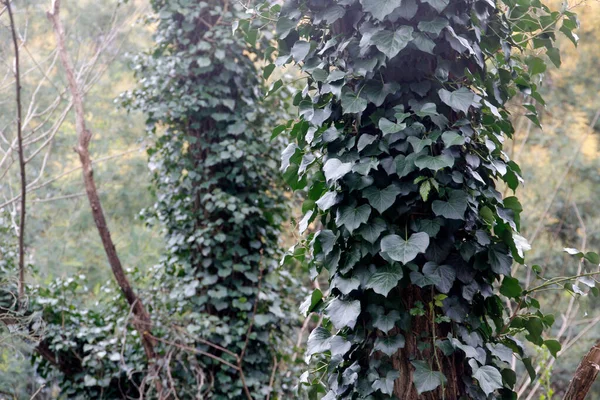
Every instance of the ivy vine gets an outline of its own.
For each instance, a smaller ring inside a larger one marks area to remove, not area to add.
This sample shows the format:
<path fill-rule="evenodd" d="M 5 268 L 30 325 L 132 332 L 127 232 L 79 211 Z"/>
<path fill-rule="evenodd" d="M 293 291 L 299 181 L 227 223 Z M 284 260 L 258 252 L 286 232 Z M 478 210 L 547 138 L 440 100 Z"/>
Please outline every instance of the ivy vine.
<path fill-rule="evenodd" d="M 245 40 L 232 34 L 232 25 L 245 11 L 239 3 L 226 0 L 203 2 L 171 0 L 152 2 L 157 17 L 156 48 L 135 60 L 141 85 L 132 95 L 130 106 L 146 113 L 149 135 L 155 144 L 148 150 L 158 199 L 153 209 L 145 213 L 149 223 L 157 223 L 164 228 L 168 249 L 164 262 L 155 271 L 156 294 L 170 287 L 163 304 L 170 323 L 186 329 L 192 347 L 218 356 L 220 360 L 204 356 L 198 358 L 206 377 L 202 390 L 215 399 L 240 399 L 257 398 L 291 389 L 290 378 L 285 377 L 282 358 L 293 351 L 290 329 L 298 320 L 287 308 L 298 285 L 284 271 L 273 273 L 280 259 L 280 227 L 288 212 L 284 188 L 278 177 L 278 161 L 281 140 L 267 145 L 271 134 L 269 127 L 285 116 L 287 106 L 282 96 L 274 96 L 263 103 L 260 76 L 255 63 L 257 48 L 256 37 Z M 208 345 L 206 341 L 228 350 L 224 352 Z M 239 371 L 230 367 L 239 363 Z"/>
<path fill-rule="evenodd" d="M 282 164 L 289 187 L 307 191 L 301 230 L 314 223 L 321 227 L 288 253 L 285 258 L 307 261 L 313 278 L 326 271 L 331 283 L 328 297 L 316 290 L 301 307 L 307 312 L 317 311 L 326 316 L 324 324 L 309 335 L 307 357 L 315 361 L 301 379 L 311 394 L 324 393 L 324 399 L 400 398 L 404 399 L 515 398 L 516 372 L 510 367 L 513 354 L 532 377 L 536 374 L 517 334 L 538 346 L 544 345 L 555 355 L 561 346 L 542 335 L 555 319 L 539 311 L 539 304 L 510 272 L 513 261 L 523 263 L 528 243 L 519 233 L 521 205 L 515 196 L 503 197 L 497 187 L 500 181 L 514 191 L 521 181 L 519 166 L 503 152 L 503 142 L 514 133 L 505 104 L 518 93 L 525 95 L 529 119 L 539 125 L 535 104 L 545 104 L 537 89 L 548 59 L 558 66 L 561 58 L 553 44 L 557 29 L 575 42 L 576 16 L 568 11 L 552 11 L 539 1 L 443 0 L 288 0 L 282 6 L 266 3 L 248 10 L 249 20 L 276 21 L 277 51 L 264 73 L 292 62 L 308 77 L 306 86 L 294 99 L 300 117 L 274 129 L 275 135 L 284 132 L 293 139 L 282 154 Z M 273 91 L 283 84 L 276 80 Z M 512 300 L 513 310 L 505 307 Z"/>

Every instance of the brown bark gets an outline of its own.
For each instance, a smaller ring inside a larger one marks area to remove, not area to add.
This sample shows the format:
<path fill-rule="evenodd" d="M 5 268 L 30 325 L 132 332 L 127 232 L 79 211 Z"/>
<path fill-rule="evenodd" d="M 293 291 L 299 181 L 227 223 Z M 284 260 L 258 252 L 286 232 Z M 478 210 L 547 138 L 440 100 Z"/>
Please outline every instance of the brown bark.
<path fill-rule="evenodd" d="M 113 242 L 111 236 L 102 207 L 93 175 L 92 161 L 89 152 L 89 146 L 92 135 L 91 131 L 86 127 L 84 106 L 82 92 L 75 76 L 74 69 L 65 45 L 65 36 L 63 27 L 59 17 L 60 0 L 53 0 L 51 10 L 47 14 L 53 25 L 57 43 L 59 55 L 67 78 L 69 89 L 72 95 L 75 114 L 76 129 L 78 140 L 75 150 L 79 156 L 82 167 L 84 184 L 94 220 L 113 274 L 127 301 L 132 308 L 134 316 L 133 325 L 140 335 L 142 343 L 149 365 L 149 370 L 155 373 L 155 365 L 156 354 L 154 350 L 156 343 L 151 333 L 151 319 L 141 300 L 134 292 L 124 271 Z M 155 380 L 158 393 L 162 392 L 160 380 Z"/>
<path fill-rule="evenodd" d="M 426 315 L 412 318 L 412 328 L 410 333 L 402 332 L 405 337 L 405 346 L 392 356 L 392 366 L 400 373 L 400 377 L 395 381 L 393 394 L 400 400 L 457 400 L 464 395 L 464 388 L 462 382 L 462 378 L 464 370 L 464 360 L 457 356 L 446 357 L 434 346 L 433 337 L 441 338 L 447 336 L 448 328 L 433 322 L 431 312 L 427 310 Z M 434 390 L 419 395 L 413 383 L 413 376 L 414 368 L 410 362 L 415 359 L 428 361 L 433 370 L 440 370 L 448 380 L 445 385 Z M 432 301 L 430 293 L 418 287 L 411 286 L 402 290 L 402 296 L 407 310 L 413 308 L 416 302 L 420 301 L 424 304 L 428 304 Z M 430 349 L 422 351 L 418 349 L 418 343 L 428 339 L 432 341 Z"/>
<path fill-rule="evenodd" d="M 600 369 L 600 342 L 597 342 L 582 359 L 567 389 L 564 400 L 584 400 L 586 397 L 596 379 Z"/>
<path fill-rule="evenodd" d="M 21 201 L 18 242 L 19 241 L 19 263 L 18 298 L 20 307 L 24 297 L 24 287 L 25 265 L 24 243 L 26 211 L 26 175 L 24 154 L 23 147 L 22 122 L 21 87 L 20 78 L 20 60 L 19 49 L 15 25 L 10 0 L 4 0 L 10 21 L 10 27 L 14 49 L 15 57 L 16 104 L 17 106 L 17 138 L 21 185 Z"/>

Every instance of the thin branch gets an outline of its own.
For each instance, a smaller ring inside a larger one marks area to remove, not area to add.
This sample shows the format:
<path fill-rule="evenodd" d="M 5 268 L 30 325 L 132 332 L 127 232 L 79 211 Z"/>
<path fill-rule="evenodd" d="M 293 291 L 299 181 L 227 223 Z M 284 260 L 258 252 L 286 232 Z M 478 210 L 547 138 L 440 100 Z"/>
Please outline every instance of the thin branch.
<path fill-rule="evenodd" d="M 26 212 L 26 196 L 27 190 L 25 162 L 23 147 L 22 124 L 21 84 L 20 79 L 20 69 L 19 48 L 12 8 L 9 0 L 4 0 L 9 17 L 15 57 L 16 104 L 17 106 L 17 137 L 19 162 L 21 181 L 21 203 L 19 227 L 18 237 L 19 251 L 19 272 L 18 291 L 19 305 L 24 297 L 25 261 L 25 253 L 24 244 Z"/>

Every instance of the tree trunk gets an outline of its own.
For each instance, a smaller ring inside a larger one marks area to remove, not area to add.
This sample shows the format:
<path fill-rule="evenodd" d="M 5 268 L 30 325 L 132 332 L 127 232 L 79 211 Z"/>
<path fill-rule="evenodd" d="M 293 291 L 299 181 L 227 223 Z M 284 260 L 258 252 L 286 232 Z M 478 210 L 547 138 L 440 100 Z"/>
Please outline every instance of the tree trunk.
<path fill-rule="evenodd" d="M 597 376 L 600 369 L 600 342 L 597 342 L 583 358 L 578 367 L 573 378 L 570 383 L 564 398 L 564 400 L 584 400 L 586 397 L 596 379 Z"/>
<path fill-rule="evenodd" d="M 462 382 L 464 359 L 456 355 L 451 356 L 444 356 L 441 351 L 434 346 L 433 339 L 428 349 L 421 351 L 418 347 L 418 343 L 423 340 L 420 336 L 424 334 L 426 338 L 445 337 L 449 328 L 442 326 L 446 324 L 435 324 L 429 309 L 425 315 L 413 317 L 411 333 L 402 331 L 405 337 L 405 346 L 392 357 L 392 366 L 400 373 L 400 377 L 395 381 L 393 394 L 400 400 L 458 400 L 464 393 L 464 386 Z M 414 368 L 410 362 L 415 359 L 422 360 L 429 360 L 434 370 L 439 370 L 440 363 L 442 372 L 447 379 L 446 384 L 434 390 L 419 395 L 413 383 L 413 376 Z M 420 301 L 425 305 L 432 301 L 430 294 L 422 289 L 414 286 L 402 290 L 402 297 L 405 303 L 407 311 L 414 307 L 415 302 Z"/>

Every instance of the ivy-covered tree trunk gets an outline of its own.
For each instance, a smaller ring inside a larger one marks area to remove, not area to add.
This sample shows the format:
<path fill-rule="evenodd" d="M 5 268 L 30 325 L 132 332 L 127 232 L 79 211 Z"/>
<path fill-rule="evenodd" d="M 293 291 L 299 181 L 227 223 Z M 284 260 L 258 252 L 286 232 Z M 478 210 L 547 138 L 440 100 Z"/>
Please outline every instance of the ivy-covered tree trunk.
<path fill-rule="evenodd" d="M 269 142 L 270 129 L 266 128 L 283 116 L 270 112 L 276 108 L 285 113 L 285 106 L 276 99 L 267 104 L 260 102 L 262 88 L 257 69 L 253 61 L 255 48 L 232 34 L 232 22 L 242 14 L 243 8 L 239 2 L 216 0 L 205 2 L 168 1 L 153 1 L 154 11 L 158 14 L 157 46 L 152 53 L 140 60 L 141 87 L 134 95 L 134 104 L 148 115 L 148 122 L 155 145 L 150 151 L 159 200 L 150 215 L 162 223 L 166 232 L 169 254 L 158 276 L 157 291 L 170 282 L 174 285 L 169 293 L 174 319 L 193 337 L 200 338 L 193 346 L 220 359 L 198 356 L 206 379 L 199 392 L 216 399 L 243 399 L 265 397 L 279 381 L 273 372 L 280 359 L 279 351 L 290 351 L 283 334 L 291 323 L 278 292 L 293 290 L 286 278 L 272 273 L 280 258 L 279 229 L 287 208 L 282 184 L 278 182 L 279 141 Z"/>
<path fill-rule="evenodd" d="M 503 197 L 496 185 L 502 180 L 513 191 L 521 180 L 518 166 L 502 151 L 503 141 L 514 133 L 505 104 L 519 90 L 544 104 L 536 89 L 546 64 L 539 56 L 523 57 L 518 51 L 528 44 L 547 51 L 553 62 L 559 64 L 558 52 L 553 46 L 554 30 L 558 25 L 568 37 L 577 22 L 570 12 L 552 13 L 538 1 L 526 2 L 479 0 L 287 0 L 283 6 L 259 6 L 252 15 L 276 17 L 279 49 L 274 65 L 295 62 L 308 76 L 308 84 L 295 98 L 301 118 L 278 128 L 274 132 L 288 131 L 294 140 L 283 153 L 283 166 L 289 186 L 308 191 L 301 231 L 316 220 L 321 228 L 287 256 L 308 260 L 313 276 L 326 271 L 330 278 L 330 296 L 324 299 L 318 290 L 303 305 L 303 310 L 324 312 L 325 322 L 309 336 L 307 356 L 316 360 L 316 367 L 303 382 L 314 390 L 326 392 L 325 399 L 488 399 L 492 397 L 513 398 L 516 375 L 510 364 L 514 353 L 531 374 L 532 366 L 515 334 L 520 333 L 536 345 L 545 345 L 555 354 L 559 342 L 542 339 L 542 331 L 554 321 L 535 309 L 539 306 L 510 274 L 513 259 L 521 263 L 529 244 L 519 233 L 520 205 L 516 197 Z M 528 103 L 529 117 L 538 124 L 535 107 Z M 507 299 L 515 300 L 513 311 L 505 309 Z"/>

